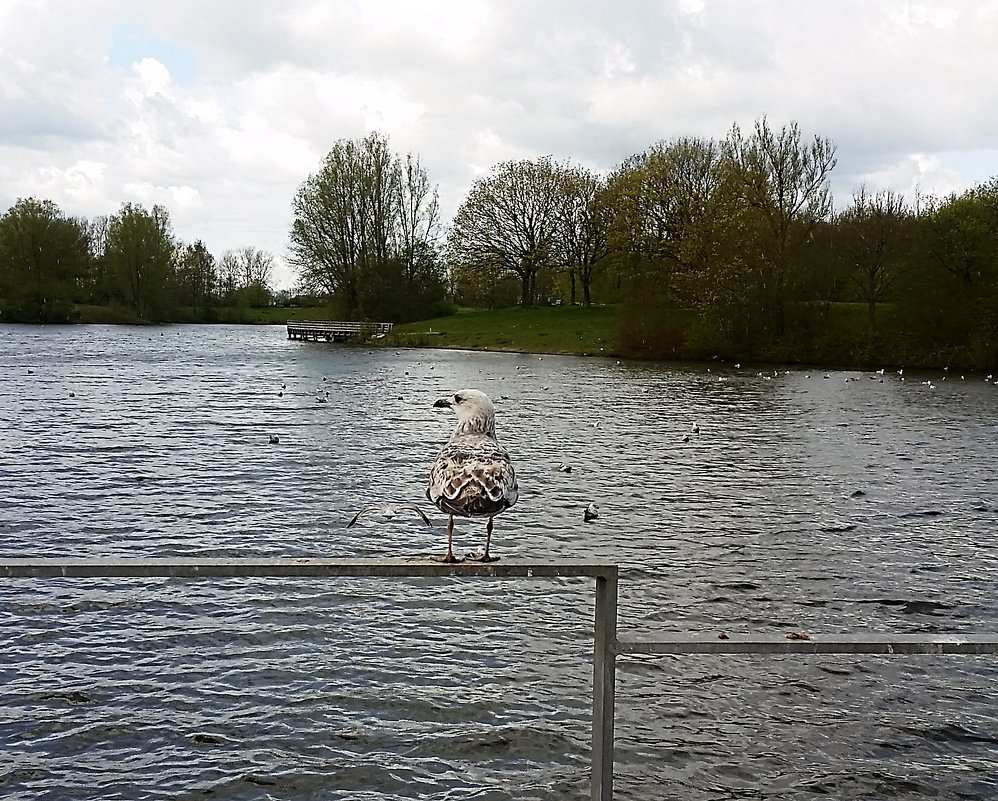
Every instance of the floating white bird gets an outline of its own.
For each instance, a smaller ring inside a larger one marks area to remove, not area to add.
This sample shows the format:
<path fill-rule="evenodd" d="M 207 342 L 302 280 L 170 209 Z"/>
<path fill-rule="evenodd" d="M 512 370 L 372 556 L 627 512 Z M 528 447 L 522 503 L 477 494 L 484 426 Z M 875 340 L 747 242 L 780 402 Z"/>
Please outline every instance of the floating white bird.
<path fill-rule="evenodd" d="M 494 406 L 488 396 L 477 390 L 466 389 L 436 401 L 434 407 L 453 409 L 457 416 L 457 423 L 448 441 L 432 465 L 426 495 L 431 502 L 448 515 L 448 550 L 442 561 L 455 562 L 452 545 L 454 516 L 473 517 L 488 517 L 485 546 L 482 555 L 470 557 L 483 562 L 494 561 L 489 552 L 494 516 L 515 504 L 518 498 L 518 486 L 508 451 L 496 441 Z"/>
<path fill-rule="evenodd" d="M 694 423 L 691 429 L 694 434 L 699 434 L 700 432 L 700 428 L 698 423 Z"/>
<path fill-rule="evenodd" d="M 597 505 L 595 502 L 591 502 L 584 510 L 584 522 L 590 522 L 599 517 L 599 510 Z"/>
<path fill-rule="evenodd" d="M 371 504 L 366 506 L 354 515 L 352 519 L 347 523 L 347 528 L 352 527 L 363 516 L 372 514 L 376 514 L 390 518 L 394 517 L 403 512 L 414 512 L 420 517 L 426 526 L 432 526 L 431 522 L 425 513 L 417 506 L 410 504 L 397 504 L 381 503 L 379 504 Z"/>

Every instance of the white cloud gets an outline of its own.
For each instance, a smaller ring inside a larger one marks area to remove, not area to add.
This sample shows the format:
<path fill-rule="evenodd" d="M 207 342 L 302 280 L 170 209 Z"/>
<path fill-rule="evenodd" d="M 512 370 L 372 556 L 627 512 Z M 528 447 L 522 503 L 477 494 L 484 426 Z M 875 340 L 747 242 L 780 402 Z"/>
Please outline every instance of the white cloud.
<path fill-rule="evenodd" d="M 734 121 L 747 128 L 763 114 L 776 126 L 796 119 L 805 132 L 830 137 L 838 146 L 839 164 L 832 176 L 838 206 L 864 181 L 871 190 L 953 192 L 990 178 L 998 161 L 997 0 L 921 2 L 843 0 L 832 5 L 772 0 L 708 3 L 701 0 L 634 0 L 622 9 L 594 1 L 458 0 L 415 4 L 398 0 L 289 1 L 278 8 L 261 0 L 136 4 L 122 0 L 41 2 L 0 3 L 0 210 L 23 195 L 51 198 L 71 214 L 110 214 L 124 201 L 164 204 L 170 211 L 177 234 L 186 241 L 202 239 L 214 253 L 249 245 L 270 251 L 283 266 L 294 191 L 336 141 L 381 129 L 398 151 L 418 154 L 440 189 L 443 212 L 452 215 L 474 180 L 501 161 L 549 154 L 605 170 L 661 139 L 688 134 L 722 138 Z"/>

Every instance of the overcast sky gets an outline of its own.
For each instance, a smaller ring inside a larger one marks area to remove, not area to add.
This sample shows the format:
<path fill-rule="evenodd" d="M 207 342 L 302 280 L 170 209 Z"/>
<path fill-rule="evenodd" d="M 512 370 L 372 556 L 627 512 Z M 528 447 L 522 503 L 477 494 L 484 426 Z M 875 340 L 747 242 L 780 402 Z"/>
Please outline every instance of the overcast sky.
<path fill-rule="evenodd" d="M 805 134 L 830 138 L 838 149 L 832 185 L 837 207 L 845 207 L 857 187 L 946 194 L 998 177 L 998 0 L 934 0 L 922 3 L 885 0 L 665 0 L 610 3 L 598 0 L 398 0 L 281 0 L 172 0 L 158 3 L 129 0 L 0 0 L 0 214 L 21 196 L 54 200 L 67 215 L 113 214 L 123 201 L 166 206 L 181 241 L 203 240 L 214 255 L 249 245 L 268 251 L 281 263 L 276 283 L 284 288 L 294 281 L 285 265 L 292 195 L 337 140 L 381 130 L 396 152 L 418 154 L 439 191 L 446 222 L 476 179 L 501 161 L 550 155 L 604 172 L 660 140 L 692 134 L 721 140 L 735 122 L 748 131 L 764 115 L 775 129 L 796 120 Z"/>

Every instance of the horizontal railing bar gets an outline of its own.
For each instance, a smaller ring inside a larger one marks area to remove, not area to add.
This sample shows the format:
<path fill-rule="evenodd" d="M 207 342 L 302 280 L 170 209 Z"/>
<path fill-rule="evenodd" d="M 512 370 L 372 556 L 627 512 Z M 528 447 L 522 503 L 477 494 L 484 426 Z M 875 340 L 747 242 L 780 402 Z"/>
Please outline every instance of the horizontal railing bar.
<path fill-rule="evenodd" d="M 617 655 L 763 654 L 966 654 L 970 655 L 998 654 L 998 635 L 986 635 L 979 637 L 951 634 L 933 636 L 919 635 L 899 635 L 885 633 L 871 636 L 809 635 L 809 639 L 771 638 L 758 636 L 738 637 L 732 635 L 727 639 L 704 639 L 695 635 L 678 636 L 649 640 L 618 640 L 615 647 Z"/>
<path fill-rule="evenodd" d="M 370 323 L 351 321 L 298 321 L 290 320 L 285 324 L 289 327 L 313 330 L 318 330 L 333 329 L 358 331 L 364 329 L 390 330 L 395 323 Z"/>
<path fill-rule="evenodd" d="M 0 558 L 0 577 L 62 577 L 85 578 L 120 577 L 448 577 L 546 578 L 551 577 L 617 577 L 617 565 L 587 560 L 569 560 L 522 562 L 476 562 L 444 563 L 428 557 L 386 558 L 206 558 L 167 557 L 161 558 Z"/>

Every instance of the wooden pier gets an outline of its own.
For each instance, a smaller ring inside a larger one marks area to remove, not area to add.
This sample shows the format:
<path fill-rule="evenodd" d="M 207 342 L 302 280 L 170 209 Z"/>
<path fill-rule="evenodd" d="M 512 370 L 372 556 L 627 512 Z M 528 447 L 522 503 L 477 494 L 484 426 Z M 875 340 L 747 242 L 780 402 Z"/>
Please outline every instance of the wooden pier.
<path fill-rule="evenodd" d="M 344 342 L 357 335 L 364 335 L 380 338 L 386 335 L 393 327 L 393 323 L 341 321 L 309 321 L 287 320 L 287 327 L 288 339 L 334 342 Z"/>

